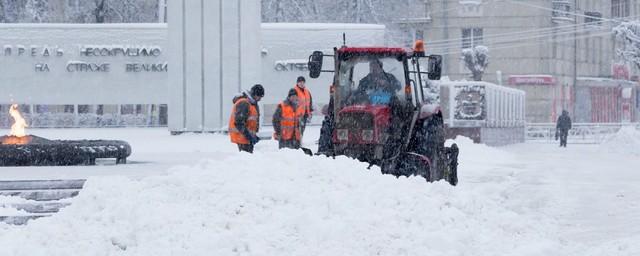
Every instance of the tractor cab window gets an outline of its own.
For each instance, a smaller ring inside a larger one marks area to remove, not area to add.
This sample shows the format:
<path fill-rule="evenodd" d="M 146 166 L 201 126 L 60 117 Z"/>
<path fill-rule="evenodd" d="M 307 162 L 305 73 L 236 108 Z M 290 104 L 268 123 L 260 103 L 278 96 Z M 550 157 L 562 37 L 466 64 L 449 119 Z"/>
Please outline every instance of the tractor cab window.
<path fill-rule="evenodd" d="M 403 62 L 399 61 L 395 58 L 390 57 L 382 58 L 362 57 L 348 60 L 341 63 L 339 81 L 340 87 L 336 88 L 339 92 L 339 100 L 344 105 L 388 105 L 405 100 L 404 89 L 403 91 L 404 71 Z"/>

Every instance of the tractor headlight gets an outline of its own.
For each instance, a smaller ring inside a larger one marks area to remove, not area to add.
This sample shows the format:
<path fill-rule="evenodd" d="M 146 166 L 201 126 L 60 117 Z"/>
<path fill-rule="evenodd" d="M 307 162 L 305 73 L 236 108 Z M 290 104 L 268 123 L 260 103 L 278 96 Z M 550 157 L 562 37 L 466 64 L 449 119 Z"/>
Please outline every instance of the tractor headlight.
<path fill-rule="evenodd" d="M 374 140 L 374 131 L 372 130 L 363 130 L 362 133 L 362 140 L 365 141 L 370 142 Z"/>
<path fill-rule="evenodd" d="M 343 141 L 347 141 L 349 136 L 349 133 L 347 129 L 338 129 L 337 132 L 337 136 L 338 140 Z"/>

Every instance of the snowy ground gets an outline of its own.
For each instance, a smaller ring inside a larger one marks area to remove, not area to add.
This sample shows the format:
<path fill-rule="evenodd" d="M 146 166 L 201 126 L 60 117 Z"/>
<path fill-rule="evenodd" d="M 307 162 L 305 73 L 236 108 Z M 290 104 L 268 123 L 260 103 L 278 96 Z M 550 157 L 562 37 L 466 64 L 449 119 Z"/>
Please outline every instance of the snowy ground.
<path fill-rule="evenodd" d="M 0 255 L 640 255 L 640 157 L 634 153 L 622 154 L 610 145 L 570 145 L 567 149 L 548 144 L 524 144 L 495 148 L 471 144 L 467 139 L 460 139 L 460 186 L 452 187 L 444 183 L 428 184 L 419 178 L 401 179 L 379 174 L 378 169 L 366 170 L 366 165 L 347 159 L 310 158 L 297 151 L 277 151 L 274 141 L 260 143 L 254 155 L 237 153 L 224 135 L 194 135 L 170 136 L 164 129 L 104 129 L 100 130 L 31 130 L 34 135 L 59 139 L 98 138 L 128 140 L 134 151 L 127 166 L 115 166 L 110 161 L 94 167 L 34 168 L 0 168 L 0 180 L 31 179 L 89 178 L 80 195 L 71 200 L 71 205 L 52 217 L 35 220 L 26 226 L 9 226 L 0 224 Z M 307 137 L 307 144 L 312 145 L 317 133 L 314 128 Z"/>

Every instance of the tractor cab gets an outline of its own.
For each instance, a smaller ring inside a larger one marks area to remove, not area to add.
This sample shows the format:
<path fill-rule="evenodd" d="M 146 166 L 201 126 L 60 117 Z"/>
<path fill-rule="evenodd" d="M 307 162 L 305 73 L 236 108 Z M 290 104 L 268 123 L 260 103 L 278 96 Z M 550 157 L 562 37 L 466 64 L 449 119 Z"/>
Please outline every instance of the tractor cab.
<path fill-rule="evenodd" d="M 369 56 L 357 56 L 345 57 L 341 63 L 338 72 L 341 75 L 337 77 L 338 81 L 335 88 L 335 100 L 339 100 L 339 106 L 366 105 L 376 105 L 381 106 L 408 100 L 407 96 L 404 91 L 404 87 L 407 83 L 404 71 L 404 60 L 399 56 L 371 55 Z M 345 51 L 349 49 L 342 49 Z"/>
<path fill-rule="evenodd" d="M 321 132 L 319 152 L 329 155 L 345 155 L 381 167 L 383 172 L 400 176 L 420 175 L 431 181 L 443 179 L 446 171 L 452 176 L 450 168 L 436 167 L 439 155 L 445 155 L 444 140 L 435 137 L 440 135 L 444 138 L 442 117 L 437 108 L 427 107 L 432 105 L 424 96 L 423 87 L 424 79 L 440 79 L 441 56 L 425 56 L 418 43 L 415 50 L 409 51 L 402 48 L 372 47 L 343 47 L 334 49 L 334 55 L 325 55 L 317 50 L 309 58 L 310 78 L 317 78 L 323 72 L 334 72 L 334 80 L 330 90 L 331 98 Z M 322 70 L 323 62 L 325 57 L 333 57 L 335 70 Z M 427 71 L 421 71 L 421 64 L 427 66 Z M 455 163 L 457 165 L 457 151 Z"/>
<path fill-rule="evenodd" d="M 335 153 L 352 157 L 368 162 L 375 162 L 384 159 L 384 148 L 395 130 L 389 129 L 394 113 L 399 114 L 398 108 L 405 108 L 411 101 L 411 95 L 407 95 L 405 88 L 408 82 L 405 71 L 406 59 L 406 52 L 401 49 L 377 48 L 354 48 L 344 47 L 337 51 L 339 61 L 335 78 L 332 96 L 335 129 L 332 135 L 333 148 Z"/>

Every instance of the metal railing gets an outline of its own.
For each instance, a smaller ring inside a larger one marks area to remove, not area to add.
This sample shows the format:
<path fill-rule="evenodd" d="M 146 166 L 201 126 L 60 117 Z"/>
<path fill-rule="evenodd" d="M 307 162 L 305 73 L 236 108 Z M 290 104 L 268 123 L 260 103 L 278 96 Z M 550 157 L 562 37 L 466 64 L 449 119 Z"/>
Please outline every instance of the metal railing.
<path fill-rule="evenodd" d="M 109 128 L 132 127 L 166 127 L 166 120 L 161 120 L 156 116 L 151 116 L 143 114 L 124 114 L 120 115 L 114 114 L 107 114 L 103 115 L 89 114 L 59 113 L 50 113 L 34 114 L 24 113 L 23 116 L 30 128 Z M 13 120 L 8 114 L 0 113 L 0 129 L 10 128 Z"/>
<path fill-rule="evenodd" d="M 640 123 L 574 123 L 571 130 L 569 130 L 569 141 L 575 143 L 596 144 L 601 143 L 609 136 L 618 132 L 623 127 L 632 126 L 640 130 Z M 543 142 L 555 142 L 556 128 L 556 123 L 527 123 L 525 131 L 525 138 L 528 141 Z"/>

